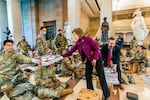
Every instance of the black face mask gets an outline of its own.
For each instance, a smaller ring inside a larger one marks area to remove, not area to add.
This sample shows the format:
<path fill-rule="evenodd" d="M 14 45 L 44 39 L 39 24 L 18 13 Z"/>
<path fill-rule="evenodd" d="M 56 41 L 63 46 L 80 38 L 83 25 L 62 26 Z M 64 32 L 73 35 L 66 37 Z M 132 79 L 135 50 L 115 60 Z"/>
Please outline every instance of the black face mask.
<path fill-rule="evenodd" d="M 25 39 L 22 40 L 25 41 Z"/>
<path fill-rule="evenodd" d="M 62 34 L 60 33 L 57 35 L 62 36 Z"/>

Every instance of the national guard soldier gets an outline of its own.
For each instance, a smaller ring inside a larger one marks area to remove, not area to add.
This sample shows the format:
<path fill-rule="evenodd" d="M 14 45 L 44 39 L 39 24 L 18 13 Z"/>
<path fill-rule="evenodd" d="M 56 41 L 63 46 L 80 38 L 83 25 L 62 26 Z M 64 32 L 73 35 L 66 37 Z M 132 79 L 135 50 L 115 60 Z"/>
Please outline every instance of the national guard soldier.
<path fill-rule="evenodd" d="M 39 55 L 41 56 L 46 54 L 51 51 L 50 50 L 49 48 L 51 47 L 51 40 L 46 40 L 46 34 L 47 30 L 46 27 L 41 27 L 40 30 L 40 32 L 38 36 L 37 37 L 36 44 L 36 48 L 38 52 Z"/>
<path fill-rule="evenodd" d="M 17 48 L 23 55 L 28 56 L 29 56 L 28 51 L 30 48 L 30 46 L 26 40 L 26 38 L 27 37 L 23 36 L 21 41 L 18 42 L 17 47 Z"/>
<path fill-rule="evenodd" d="M 138 44 L 138 42 L 136 38 L 135 37 L 134 35 L 133 38 L 130 43 L 130 48 L 134 51 L 135 51 Z"/>
<path fill-rule="evenodd" d="M 41 36 L 40 38 L 39 36 L 36 41 L 36 48 L 38 52 L 39 57 L 40 56 L 45 55 L 50 52 L 50 50 L 47 42 L 42 40 Z"/>
<path fill-rule="evenodd" d="M 40 28 L 40 33 L 38 34 L 38 38 L 42 38 L 43 41 L 46 41 L 46 33 L 47 31 L 46 26 L 45 28 L 44 26 Z"/>
<path fill-rule="evenodd" d="M 3 88 L 1 87 L 6 86 L 10 83 L 12 84 L 12 82 L 16 82 L 13 80 L 15 80 L 14 78 L 17 74 L 17 68 L 16 68 L 19 63 L 32 63 L 32 62 L 36 63 L 40 62 L 38 60 L 29 58 L 29 57 L 24 56 L 13 51 L 13 41 L 11 40 L 5 40 L 3 44 L 4 44 L 4 51 L 0 52 L 0 92 L 4 92 L 2 90 Z"/>
<path fill-rule="evenodd" d="M 59 77 L 71 76 L 73 71 L 74 71 L 74 66 L 71 61 L 71 58 L 68 57 L 68 58 L 63 59 L 61 62 L 60 66 L 59 66 L 61 70 L 61 75 L 60 73 Z"/>
<path fill-rule="evenodd" d="M 64 35 L 61 29 L 60 30 L 59 28 L 58 33 L 56 36 L 54 41 L 55 47 L 58 52 L 58 54 L 60 54 L 64 53 L 64 52 L 68 45 L 67 39 Z"/>
<path fill-rule="evenodd" d="M 39 96 L 37 97 L 44 98 L 60 98 L 60 97 L 71 93 L 74 91 L 71 89 L 64 89 L 68 86 L 67 85 L 66 83 L 59 82 L 61 81 L 57 79 L 55 73 L 55 71 L 53 69 L 53 65 L 48 66 L 50 67 L 41 67 L 40 69 L 36 70 L 35 74 L 35 78 L 36 84 L 35 93 Z"/>
<path fill-rule="evenodd" d="M 143 49 L 144 47 L 140 45 L 137 46 L 137 51 L 135 52 L 133 57 L 131 59 L 131 63 L 133 63 L 137 62 L 139 64 L 138 69 L 138 74 L 145 73 L 146 73 L 146 68 L 145 67 L 147 60 L 146 53 Z"/>

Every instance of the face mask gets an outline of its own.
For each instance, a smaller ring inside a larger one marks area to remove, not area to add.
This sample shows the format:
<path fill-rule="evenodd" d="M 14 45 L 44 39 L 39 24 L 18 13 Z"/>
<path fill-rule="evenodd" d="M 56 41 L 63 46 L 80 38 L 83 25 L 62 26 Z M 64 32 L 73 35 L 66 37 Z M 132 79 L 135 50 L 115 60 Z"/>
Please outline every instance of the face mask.
<path fill-rule="evenodd" d="M 46 32 L 43 32 L 44 35 L 46 35 Z"/>

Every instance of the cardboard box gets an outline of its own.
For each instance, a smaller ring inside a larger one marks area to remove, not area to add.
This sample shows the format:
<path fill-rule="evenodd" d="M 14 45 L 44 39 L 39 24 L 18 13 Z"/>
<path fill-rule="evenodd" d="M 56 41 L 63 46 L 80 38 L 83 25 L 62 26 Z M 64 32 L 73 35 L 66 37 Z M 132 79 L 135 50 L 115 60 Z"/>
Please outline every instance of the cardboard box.
<path fill-rule="evenodd" d="M 77 99 L 78 100 L 100 100 L 100 93 L 96 91 L 88 89 L 82 88 L 79 93 Z"/>
<path fill-rule="evenodd" d="M 139 64 L 137 63 L 133 63 L 132 69 L 133 73 L 137 73 L 138 72 L 138 68 Z"/>

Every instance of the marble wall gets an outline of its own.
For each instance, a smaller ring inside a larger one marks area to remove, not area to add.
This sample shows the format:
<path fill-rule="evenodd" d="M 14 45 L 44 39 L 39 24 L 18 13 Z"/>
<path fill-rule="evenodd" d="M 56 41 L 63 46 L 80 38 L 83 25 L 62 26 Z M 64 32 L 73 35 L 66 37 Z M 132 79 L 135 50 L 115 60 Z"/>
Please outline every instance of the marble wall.
<path fill-rule="evenodd" d="M 36 37 L 37 31 L 36 33 L 36 28 L 39 28 L 37 27 L 36 26 L 36 15 L 35 10 L 36 12 L 35 7 L 35 1 L 33 0 L 21 0 L 20 5 L 21 3 L 21 8 L 22 22 L 22 35 L 26 36 L 26 39 L 32 48 L 33 47 L 35 46 Z"/>
<path fill-rule="evenodd" d="M 54 21 L 55 19 L 56 23 L 56 29 L 57 31 L 60 27 L 62 30 L 63 26 L 63 19 L 62 15 L 63 17 L 62 12 L 63 14 L 62 7 L 62 1 L 60 0 L 39 0 L 39 22 L 40 26 L 43 26 L 43 22 L 50 21 Z"/>
<path fill-rule="evenodd" d="M 0 50 L 3 45 L 3 41 L 6 39 L 6 35 L 2 32 L 4 32 L 6 31 L 6 27 L 8 27 L 7 13 L 7 11 L 6 2 L 4 0 L 0 0 Z"/>
<path fill-rule="evenodd" d="M 89 28 L 90 23 L 90 19 L 86 13 L 81 9 L 80 20 L 80 26 L 83 30 L 85 33 L 89 33 L 89 30 L 90 26 Z"/>

